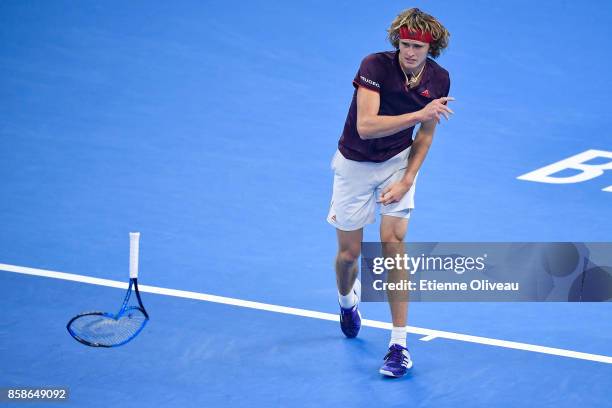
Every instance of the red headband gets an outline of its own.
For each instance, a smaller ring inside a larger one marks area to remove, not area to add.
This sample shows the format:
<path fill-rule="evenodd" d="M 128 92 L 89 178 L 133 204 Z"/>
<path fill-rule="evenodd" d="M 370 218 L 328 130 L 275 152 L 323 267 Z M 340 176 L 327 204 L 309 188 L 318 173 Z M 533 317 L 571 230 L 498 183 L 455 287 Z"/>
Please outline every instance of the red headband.
<path fill-rule="evenodd" d="M 408 27 L 402 26 L 399 30 L 399 35 L 400 39 L 407 39 L 414 40 L 427 43 L 432 43 L 432 36 L 430 32 L 418 31 L 420 30 L 414 31 L 410 31 Z"/>

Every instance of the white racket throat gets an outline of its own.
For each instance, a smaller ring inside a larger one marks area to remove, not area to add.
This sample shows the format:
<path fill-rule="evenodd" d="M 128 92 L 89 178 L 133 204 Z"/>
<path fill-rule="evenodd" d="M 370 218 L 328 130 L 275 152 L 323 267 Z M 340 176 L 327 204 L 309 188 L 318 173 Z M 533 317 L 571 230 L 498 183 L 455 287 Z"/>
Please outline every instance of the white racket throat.
<path fill-rule="evenodd" d="M 130 240 L 130 252 L 129 271 L 131 279 L 136 279 L 138 276 L 139 251 L 139 244 L 140 232 L 129 232 Z"/>

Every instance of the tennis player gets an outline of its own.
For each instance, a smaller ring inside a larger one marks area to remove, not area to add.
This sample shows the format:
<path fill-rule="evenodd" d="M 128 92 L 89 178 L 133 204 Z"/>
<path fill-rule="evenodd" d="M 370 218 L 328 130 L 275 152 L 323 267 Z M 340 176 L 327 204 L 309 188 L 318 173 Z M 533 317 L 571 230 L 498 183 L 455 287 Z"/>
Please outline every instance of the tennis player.
<path fill-rule="evenodd" d="M 357 337 L 361 324 L 359 305 L 361 289 L 357 274 L 357 266 L 365 225 L 374 223 L 377 203 L 381 213 L 380 242 L 402 245 L 414 205 L 415 186 L 419 170 L 431 145 L 435 129 L 443 117 L 448 120 L 453 111 L 448 107 L 450 83 L 448 72 L 434 61 L 447 46 L 450 34 L 438 20 L 416 8 L 411 8 L 400 13 L 388 29 L 388 38 L 395 51 L 373 53 L 364 58 L 353 81 L 354 93 L 345 124 L 332 165 L 334 176 L 332 201 L 327 219 L 337 230 L 338 251 L 335 265 L 340 307 L 340 322 L 343 333 L 350 338 Z M 390 301 L 393 326 L 389 347 L 380 374 L 401 378 L 412 366 L 412 361 L 406 344 L 407 296 L 400 301 Z M 414 140 L 412 134 L 419 125 Z"/>

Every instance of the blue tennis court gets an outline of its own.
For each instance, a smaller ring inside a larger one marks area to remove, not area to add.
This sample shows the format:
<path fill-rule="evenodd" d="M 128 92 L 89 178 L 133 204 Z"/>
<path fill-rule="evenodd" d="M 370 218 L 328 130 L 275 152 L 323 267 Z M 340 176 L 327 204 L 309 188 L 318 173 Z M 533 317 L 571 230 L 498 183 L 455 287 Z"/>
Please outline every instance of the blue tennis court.
<path fill-rule="evenodd" d="M 326 221 L 332 186 L 331 162 L 353 93 L 351 81 L 365 54 L 391 49 L 384 36 L 388 24 L 402 8 L 419 7 L 440 19 L 452 34 L 449 48 L 437 61 L 450 72 L 454 116 L 437 127 L 434 142 L 421 171 L 407 241 L 611 241 L 612 170 L 579 182 L 553 184 L 519 179 L 523 175 L 590 151 L 594 157 L 587 164 L 605 166 L 612 156 L 612 127 L 607 98 L 612 93 L 605 42 L 611 35 L 612 3 L 595 1 L 586 3 L 532 2 L 384 2 L 198 2 L 32 2 L 6 1 L 0 5 L 0 174 L 4 175 L 0 203 L 0 367 L 0 387 L 64 386 L 71 390 L 67 406 L 329 406 L 337 404 L 442 407 L 470 406 L 608 407 L 612 382 L 612 309 L 608 303 L 418 303 L 410 304 L 408 344 L 416 365 L 408 377 L 391 381 L 377 373 L 386 349 L 390 326 L 388 304 L 367 302 L 361 310 L 366 322 L 358 338 L 349 341 L 340 333 L 333 261 L 336 251 L 335 231 Z M 77 344 L 66 332 L 65 323 L 81 310 L 115 310 L 120 304 L 128 278 L 128 234 L 141 231 L 139 284 L 151 321 L 135 340 L 120 348 L 96 349 Z M 364 240 L 378 241 L 378 228 L 366 227 Z"/>

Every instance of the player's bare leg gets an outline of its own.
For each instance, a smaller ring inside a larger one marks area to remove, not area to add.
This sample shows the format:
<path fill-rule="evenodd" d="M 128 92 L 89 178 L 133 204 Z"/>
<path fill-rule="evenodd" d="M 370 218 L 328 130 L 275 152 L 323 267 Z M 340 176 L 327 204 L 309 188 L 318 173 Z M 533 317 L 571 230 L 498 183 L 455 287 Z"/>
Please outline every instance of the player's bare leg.
<path fill-rule="evenodd" d="M 379 371 L 383 375 L 395 377 L 402 376 L 412 367 L 412 360 L 406 344 L 406 329 L 408 305 L 408 291 L 387 291 L 393 324 L 388 352 L 385 358 L 385 362 Z M 405 245 L 403 241 L 408 227 L 408 219 L 404 218 L 383 215 L 380 228 L 380 236 L 383 248 L 383 256 L 394 258 L 398 255 L 403 256 L 405 252 Z M 389 269 L 387 277 L 389 282 L 399 282 L 408 278 L 408 271 L 402 268 Z"/>
<path fill-rule="evenodd" d="M 341 295 L 347 295 L 354 285 L 358 270 L 357 269 L 358 259 L 360 255 L 362 238 L 363 238 L 363 229 L 359 229 L 354 231 L 344 231 L 337 229 L 338 247 L 338 251 L 335 262 L 336 279 L 337 283 L 338 291 Z"/>
<path fill-rule="evenodd" d="M 408 223 L 408 219 L 383 215 L 380 227 L 380 237 L 383 244 L 383 255 L 386 257 L 391 257 L 395 258 L 396 254 L 404 255 L 405 251 L 404 239 L 407 231 Z M 389 303 L 391 311 L 393 326 L 398 327 L 403 327 L 407 325 L 408 296 L 407 292 L 395 292 L 389 294 Z M 389 281 L 398 282 L 403 279 L 408 279 L 407 271 L 403 270 L 394 270 L 389 273 Z"/>
<path fill-rule="evenodd" d="M 344 231 L 337 229 L 338 247 L 338 251 L 335 262 L 336 278 L 337 286 L 339 294 L 339 302 L 341 307 L 340 318 L 341 328 L 344 334 L 350 338 L 356 337 L 359 331 L 361 324 L 361 318 L 358 308 L 358 304 L 361 290 L 360 285 L 356 280 L 358 271 L 357 266 L 361 248 L 361 244 L 363 236 L 363 229 L 359 229 L 354 231 Z"/>

